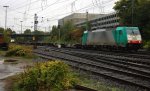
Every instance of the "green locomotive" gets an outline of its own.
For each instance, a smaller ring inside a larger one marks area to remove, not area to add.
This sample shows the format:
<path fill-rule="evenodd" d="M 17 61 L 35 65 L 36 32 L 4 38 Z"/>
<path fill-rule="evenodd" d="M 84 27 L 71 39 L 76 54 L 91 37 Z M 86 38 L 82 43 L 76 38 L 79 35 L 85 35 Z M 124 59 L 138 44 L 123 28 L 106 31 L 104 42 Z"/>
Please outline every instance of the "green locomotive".
<path fill-rule="evenodd" d="M 141 47 L 142 41 L 141 35 L 138 27 L 128 27 L 122 26 L 124 27 L 117 27 L 114 29 L 100 29 L 92 31 L 84 31 L 82 38 L 82 47 L 87 48 L 92 48 L 90 47 L 99 48 L 116 49 L 114 50 L 119 49 L 134 50 L 138 50 Z"/>

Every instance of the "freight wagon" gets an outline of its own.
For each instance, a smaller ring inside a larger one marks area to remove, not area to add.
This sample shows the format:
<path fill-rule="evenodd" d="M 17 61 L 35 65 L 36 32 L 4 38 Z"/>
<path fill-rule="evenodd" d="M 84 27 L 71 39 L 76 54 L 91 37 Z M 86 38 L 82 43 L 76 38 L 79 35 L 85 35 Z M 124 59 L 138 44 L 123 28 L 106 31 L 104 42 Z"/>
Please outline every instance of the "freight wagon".
<path fill-rule="evenodd" d="M 8 48 L 8 43 L 6 43 L 4 38 L 3 34 L 0 33 L 0 49 L 4 49 L 7 50 Z"/>
<path fill-rule="evenodd" d="M 132 50 L 138 50 L 141 46 L 142 40 L 140 32 L 138 27 L 116 27 L 118 28 L 110 29 L 100 29 L 92 31 L 84 31 L 82 38 L 82 47 L 85 48 L 102 48 L 113 49 L 118 50 L 116 49 Z"/>

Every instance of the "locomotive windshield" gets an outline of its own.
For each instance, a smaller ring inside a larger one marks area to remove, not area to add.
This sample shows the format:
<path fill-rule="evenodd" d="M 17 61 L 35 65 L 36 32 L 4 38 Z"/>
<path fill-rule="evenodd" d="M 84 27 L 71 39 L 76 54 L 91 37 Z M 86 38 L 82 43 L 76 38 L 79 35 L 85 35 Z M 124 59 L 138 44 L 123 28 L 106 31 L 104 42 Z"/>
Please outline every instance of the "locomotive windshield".
<path fill-rule="evenodd" d="M 135 30 L 132 29 L 128 30 L 127 29 L 127 34 L 132 35 L 139 35 L 140 34 L 139 30 Z"/>

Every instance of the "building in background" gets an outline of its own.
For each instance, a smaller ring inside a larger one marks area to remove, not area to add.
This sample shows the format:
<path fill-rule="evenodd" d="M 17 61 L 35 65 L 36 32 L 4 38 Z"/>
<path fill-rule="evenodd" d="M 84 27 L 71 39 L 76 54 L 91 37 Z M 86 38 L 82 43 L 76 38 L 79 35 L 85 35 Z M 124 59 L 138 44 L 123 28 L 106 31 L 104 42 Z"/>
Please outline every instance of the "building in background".
<path fill-rule="evenodd" d="M 86 13 L 74 13 L 70 15 L 63 18 L 59 20 L 58 21 L 58 25 L 63 26 L 66 22 L 71 21 L 74 25 L 79 22 L 83 22 L 86 21 L 87 17 L 86 19 L 87 15 Z M 101 15 L 104 15 L 102 14 L 88 14 L 88 19 L 90 20 L 95 18 Z"/>
<path fill-rule="evenodd" d="M 116 13 L 117 12 L 113 12 L 113 13 L 101 15 L 98 15 L 97 17 L 89 19 L 89 21 L 88 21 L 90 25 L 90 30 L 93 30 L 105 28 L 112 28 L 118 25 L 119 25 L 119 18 Z M 78 27 L 86 27 L 86 23 L 87 25 L 86 20 L 83 21 L 75 23 L 75 26 Z"/>

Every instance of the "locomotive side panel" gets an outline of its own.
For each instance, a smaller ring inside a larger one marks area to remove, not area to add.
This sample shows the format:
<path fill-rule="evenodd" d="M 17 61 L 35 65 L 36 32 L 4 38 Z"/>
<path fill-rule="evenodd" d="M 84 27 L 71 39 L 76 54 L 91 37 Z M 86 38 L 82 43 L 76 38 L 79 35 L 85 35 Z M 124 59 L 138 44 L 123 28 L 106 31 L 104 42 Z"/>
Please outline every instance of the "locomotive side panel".
<path fill-rule="evenodd" d="M 112 46 L 116 45 L 116 43 L 113 35 L 112 30 L 107 31 L 105 30 L 97 30 L 99 31 L 95 31 L 89 32 L 87 40 L 87 45 L 108 45 Z"/>

